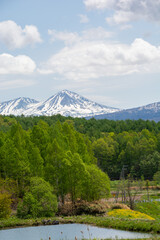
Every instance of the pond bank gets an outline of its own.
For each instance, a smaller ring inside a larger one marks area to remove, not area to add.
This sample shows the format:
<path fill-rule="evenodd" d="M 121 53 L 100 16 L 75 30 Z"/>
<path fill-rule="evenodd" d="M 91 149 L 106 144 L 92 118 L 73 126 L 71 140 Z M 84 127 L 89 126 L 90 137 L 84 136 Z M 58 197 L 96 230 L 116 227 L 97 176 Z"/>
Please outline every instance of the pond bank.
<path fill-rule="evenodd" d="M 121 219 L 110 217 L 98 216 L 83 215 L 79 216 L 63 217 L 45 218 L 46 220 L 52 219 L 51 220 L 51 221 L 45 224 L 46 225 L 52 225 L 52 221 L 57 221 L 61 224 L 68 223 L 81 223 L 88 224 L 101 227 L 118 229 L 132 231 L 140 232 L 153 233 L 160 233 L 160 221 L 158 220 L 153 221 L 145 220 L 141 220 Z M 37 226 L 44 225 L 44 224 L 44 218 L 31 219 L 19 219 L 15 217 L 5 220 L 1 220 L 0 223 L 0 229 L 14 228 L 21 227 Z"/>

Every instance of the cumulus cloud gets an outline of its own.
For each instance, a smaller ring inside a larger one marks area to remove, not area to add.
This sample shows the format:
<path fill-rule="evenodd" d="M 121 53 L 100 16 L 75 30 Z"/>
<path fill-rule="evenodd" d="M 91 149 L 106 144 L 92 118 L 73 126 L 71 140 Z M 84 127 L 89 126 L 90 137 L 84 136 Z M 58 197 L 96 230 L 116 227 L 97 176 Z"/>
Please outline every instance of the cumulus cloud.
<path fill-rule="evenodd" d="M 108 23 L 117 24 L 127 23 L 127 22 L 140 19 L 143 19 L 151 21 L 155 21 L 159 22 L 160 20 L 160 13 L 159 15 L 160 9 L 160 1 L 158 0 L 107 0 L 84 0 L 85 5 L 88 9 L 111 10 L 114 12 L 112 17 L 110 17 L 106 19 Z"/>
<path fill-rule="evenodd" d="M 0 74 L 29 74 L 33 73 L 36 68 L 36 64 L 35 63 L 32 59 L 27 56 L 23 55 L 13 56 L 9 54 L 1 54 L 0 57 Z"/>
<path fill-rule="evenodd" d="M 104 40 L 112 37 L 114 33 L 106 31 L 104 28 L 100 27 L 97 28 L 93 28 L 83 31 L 82 32 L 78 34 L 77 32 L 69 32 L 65 31 L 63 32 L 59 32 L 55 30 L 48 30 L 48 33 L 51 37 L 51 41 L 54 41 L 59 40 L 64 42 L 66 46 L 67 45 L 72 45 L 77 43 L 80 42 L 88 40 L 95 40 L 93 41 L 100 40 Z"/>
<path fill-rule="evenodd" d="M 23 29 L 13 21 L 9 20 L 10 21 L 6 21 L 0 22 L 0 42 L 4 43 L 8 48 L 13 49 L 18 48 L 22 48 L 28 45 L 42 42 L 40 35 L 36 26 L 32 25 L 26 25 Z"/>
<path fill-rule="evenodd" d="M 85 15 L 81 14 L 79 14 L 80 19 L 80 23 L 88 23 L 89 22 L 89 18 Z"/>
<path fill-rule="evenodd" d="M 142 39 L 136 39 L 131 45 L 116 43 L 110 43 L 103 41 L 87 41 L 79 42 L 71 46 L 67 46 L 63 48 L 60 52 L 52 56 L 45 65 L 41 66 L 38 72 L 45 74 L 58 74 L 68 79 L 77 80 L 98 79 L 102 77 L 132 74 L 136 72 L 139 73 L 143 73 L 160 72 L 160 47 L 156 47 L 150 44 Z"/>

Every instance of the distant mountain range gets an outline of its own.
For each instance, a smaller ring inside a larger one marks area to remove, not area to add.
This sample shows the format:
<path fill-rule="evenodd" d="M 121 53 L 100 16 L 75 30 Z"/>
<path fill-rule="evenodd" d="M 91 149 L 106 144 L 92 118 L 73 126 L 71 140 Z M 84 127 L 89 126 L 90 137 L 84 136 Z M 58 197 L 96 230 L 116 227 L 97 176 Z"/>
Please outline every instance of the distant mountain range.
<path fill-rule="evenodd" d="M 102 119 L 123 120 L 128 119 L 135 120 L 140 119 L 149 120 L 160 121 L 160 102 L 150 104 L 145 106 L 129 109 L 123 110 L 116 108 L 105 106 L 89 100 L 73 92 L 66 90 L 62 90 L 64 91 L 59 92 L 51 97 L 45 101 L 39 102 L 33 99 L 22 97 L 12 100 L 0 103 L 0 115 L 22 115 L 28 116 L 32 115 L 35 116 L 39 116 L 43 115 L 48 116 L 59 114 L 64 116 L 79 117 L 85 117 L 88 119 L 92 117 L 98 119 Z"/>
<path fill-rule="evenodd" d="M 39 102 L 33 99 L 23 97 L 12 100 L 6 102 L 2 102 L 0 105 L 0 114 L 5 115 L 22 115 L 22 114 L 26 116 L 33 115 L 40 116 L 42 115 L 49 116 L 57 114 L 60 114 L 64 116 L 81 117 L 85 117 L 98 115 L 110 113 L 115 112 L 120 110 L 115 108 L 105 106 L 94 102 L 89 100 L 88 99 L 81 96 L 76 93 L 66 90 L 62 90 L 64 91 L 59 92 L 43 102 Z"/>
<path fill-rule="evenodd" d="M 94 116 L 94 118 L 98 119 L 102 119 L 119 120 L 124 120 L 128 119 L 135 120 L 141 119 L 146 120 L 153 120 L 157 122 L 160 121 L 160 102 L 156 102 L 156 103 L 149 104 L 144 106 L 130 109 L 122 110 L 109 114 L 103 114 Z"/>

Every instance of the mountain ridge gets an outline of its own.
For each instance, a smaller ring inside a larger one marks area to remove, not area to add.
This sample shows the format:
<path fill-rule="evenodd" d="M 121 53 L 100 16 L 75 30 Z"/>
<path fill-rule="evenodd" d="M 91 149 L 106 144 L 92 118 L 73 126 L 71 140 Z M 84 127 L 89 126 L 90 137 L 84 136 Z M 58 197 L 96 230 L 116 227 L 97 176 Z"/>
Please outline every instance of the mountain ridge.
<path fill-rule="evenodd" d="M 94 118 L 97 119 L 101 119 L 118 120 L 127 120 L 125 119 L 136 120 L 140 119 L 147 120 L 153 120 L 157 122 L 160 121 L 160 102 L 157 102 L 149 104 L 142 106 L 133 108 L 121 110 L 117 112 L 113 113 L 99 115 L 95 115 Z M 89 120 L 89 117 L 88 118 Z"/>
<path fill-rule="evenodd" d="M 77 117 L 82 118 L 80 117 L 84 117 L 87 119 L 94 117 L 96 119 L 122 120 L 130 119 L 133 120 L 143 119 L 144 120 L 149 120 L 160 121 L 160 102 L 157 102 L 138 107 L 134 108 L 126 109 L 121 109 L 110 107 L 97 103 L 86 98 L 74 92 L 67 90 L 62 90 L 44 101 L 38 101 L 25 97 L 21 97 L 11 100 L 0 103 L 0 114 L 5 115 L 13 115 L 18 116 L 16 115 L 33 116 L 50 116 L 58 114 L 65 116 Z"/>
<path fill-rule="evenodd" d="M 5 115 L 22 115 L 22 114 L 26 116 L 35 115 L 42 116 L 40 115 L 52 116 L 50 115 L 60 114 L 64 116 L 79 117 L 86 117 L 101 114 L 114 112 L 120 110 L 117 108 L 107 107 L 107 106 L 99 104 L 79 95 L 79 94 L 72 92 L 68 90 L 63 90 L 52 96 L 46 100 L 42 102 L 39 102 L 33 99 L 27 98 L 23 98 L 23 97 L 12 100 L 7 101 L 0 104 L 0 114 Z M 21 104 L 18 103 L 21 101 Z"/>

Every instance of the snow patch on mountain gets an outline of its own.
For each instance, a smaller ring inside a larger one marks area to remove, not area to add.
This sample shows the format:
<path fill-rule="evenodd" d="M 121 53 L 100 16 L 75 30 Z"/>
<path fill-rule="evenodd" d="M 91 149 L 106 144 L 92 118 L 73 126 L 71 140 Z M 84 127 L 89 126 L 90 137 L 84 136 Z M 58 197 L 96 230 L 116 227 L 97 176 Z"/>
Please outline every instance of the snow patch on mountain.
<path fill-rule="evenodd" d="M 97 119 L 102 119 L 119 120 L 127 120 L 125 119 L 136 120 L 140 119 L 147 120 L 153 120 L 157 122 L 160 121 L 160 102 L 156 102 L 154 103 L 153 103 L 143 106 L 130 109 L 126 109 L 124 110 L 118 111 L 114 113 L 103 114 L 94 116 L 96 120 Z M 89 118 L 90 117 L 86 118 L 89 119 Z"/>
<path fill-rule="evenodd" d="M 43 102 L 39 102 L 35 100 L 28 98 L 18 98 L 14 100 L 7 101 L 0 104 L 0 113 L 6 115 L 20 115 L 22 114 L 26 116 L 33 115 L 39 115 L 37 116 L 44 115 L 49 116 L 57 114 L 60 114 L 64 116 L 81 117 L 91 116 L 98 115 L 106 113 L 112 113 L 120 110 L 115 108 L 105 106 L 94 102 L 89 100 L 88 99 L 81 96 L 76 93 L 66 90 L 64 90 L 54 95 L 45 101 Z"/>
<path fill-rule="evenodd" d="M 34 115 L 45 115 L 49 116 L 57 114 L 60 114 L 64 116 L 80 117 L 93 116 L 96 114 L 110 113 L 113 112 L 118 111 L 118 109 L 104 106 L 89 100 L 88 99 L 81 96 L 76 93 L 66 90 L 64 90 L 54 95 L 42 103 L 38 104 L 34 110 L 32 110 Z M 29 109 L 25 114 L 29 114 Z"/>
<path fill-rule="evenodd" d="M 154 112 L 158 112 L 160 109 L 160 102 L 155 102 L 157 103 L 148 104 L 148 105 L 137 108 L 137 110 L 141 111 L 142 110 L 153 110 Z"/>
<path fill-rule="evenodd" d="M 22 115 L 25 111 L 27 109 L 32 106 L 33 106 L 39 102 L 33 99 L 22 97 L 16 99 L 3 102 L 0 105 L 0 114 L 5 115 Z"/>

